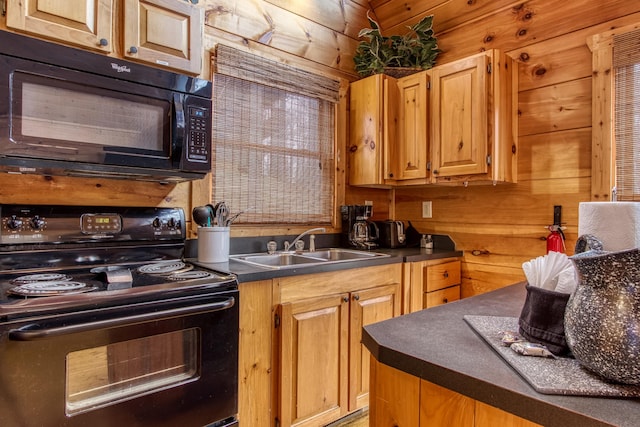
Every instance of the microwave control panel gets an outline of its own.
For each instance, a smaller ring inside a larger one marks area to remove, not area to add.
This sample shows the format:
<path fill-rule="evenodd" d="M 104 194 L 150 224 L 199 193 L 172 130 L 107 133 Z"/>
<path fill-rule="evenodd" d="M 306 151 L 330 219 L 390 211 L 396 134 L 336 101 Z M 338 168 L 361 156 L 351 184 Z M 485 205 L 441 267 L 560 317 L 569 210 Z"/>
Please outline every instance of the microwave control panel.
<path fill-rule="evenodd" d="M 188 119 L 188 134 L 186 152 L 188 162 L 210 163 L 211 155 L 210 121 L 209 112 L 206 108 L 201 108 L 190 106 L 187 111 Z"/>

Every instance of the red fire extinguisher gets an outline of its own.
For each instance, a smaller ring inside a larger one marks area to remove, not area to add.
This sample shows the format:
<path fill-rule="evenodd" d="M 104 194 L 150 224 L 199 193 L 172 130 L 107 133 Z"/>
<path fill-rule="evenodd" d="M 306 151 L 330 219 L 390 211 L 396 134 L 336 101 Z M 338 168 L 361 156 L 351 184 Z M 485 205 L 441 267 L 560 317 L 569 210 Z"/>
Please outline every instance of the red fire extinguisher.
<path fill-rule="evenodd" d="M 561 222 L 561 206 L 554 206 L 554 224 L 547 227 L 551 233 L 546 237 L 547 247 L 547 253 L 552 251 L 564 253 L 566 248 L 565 247 L 565 237 L 563 231 L 564 227 L 562 227 Z"/>

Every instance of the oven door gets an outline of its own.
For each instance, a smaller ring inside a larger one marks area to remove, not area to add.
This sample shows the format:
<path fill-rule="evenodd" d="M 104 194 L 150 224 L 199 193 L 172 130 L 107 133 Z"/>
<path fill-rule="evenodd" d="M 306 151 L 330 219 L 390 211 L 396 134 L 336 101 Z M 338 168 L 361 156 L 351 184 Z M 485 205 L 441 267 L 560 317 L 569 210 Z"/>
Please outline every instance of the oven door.
<path fill-rule="evenodd" d="M 185 297 L 47 318 L 2 325 L 0 336 L 0 408 L 4 426 L 156 426 L 221 426 L 234 425 L 237 411 L 238 341 L 238 290 L 231 290 L 213 295 Z"/>

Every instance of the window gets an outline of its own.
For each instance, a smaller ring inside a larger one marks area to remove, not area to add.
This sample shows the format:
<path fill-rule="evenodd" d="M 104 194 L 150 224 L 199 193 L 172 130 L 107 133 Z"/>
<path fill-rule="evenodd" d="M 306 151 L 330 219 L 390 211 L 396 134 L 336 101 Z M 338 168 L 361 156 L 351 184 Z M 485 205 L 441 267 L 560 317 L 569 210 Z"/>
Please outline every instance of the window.
<path fill-rule="evenodd" d="M 223 200 L 234 211 L 249 210 L 238 219 L 237 223 L 269 224 L 331 224 L 334 213 L 335 161 L 334 153 L 335 137 L 335 102 L 338 82 L 335 82 L 335 94 L 318 94 L 313 84 L 318 81 L 323 88 L 333 81 L 226 47 L 218 46 L 214 82 L 214 112 L 212 194 L 212 203 Z M 266 80 L 264 74 L 271 74 Z"/>
<path fill-rule="evenodd" d="M 614 84 L 614 119 L 615 163 L 616 187 L 618 200 L 640 200 L 640 51 L 637 46 L 640 35 L 640 31 L 634 31 L 614 36 L 613 54 Z"/>
<path fill-rule="evenodd" d="M 616 200 L 635 201 L 640 200 L 640 51 L 637 47 L 640 36 L 640 30 L 634 25 L 594 36 L 588 41 L 593 53 L 593 131 L 592 200 Z"/>

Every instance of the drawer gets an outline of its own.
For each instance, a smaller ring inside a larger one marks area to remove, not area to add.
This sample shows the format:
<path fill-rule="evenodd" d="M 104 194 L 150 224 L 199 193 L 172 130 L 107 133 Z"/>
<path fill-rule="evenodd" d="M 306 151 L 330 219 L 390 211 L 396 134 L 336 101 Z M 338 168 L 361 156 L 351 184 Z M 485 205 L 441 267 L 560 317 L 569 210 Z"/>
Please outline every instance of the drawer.
<path fill-rule="evenodd" d="M 459 285 L 461 281 L 461 265 L 460 261 L 452 261 L 444 263 L 433 265 L 424 268 L 425 283 L 424 288 L 424 292 L 431 292 L 450 287 L 454 285 Z"/>
<path fill-rule="evenodd" d="M 456 285 L 448 288 L 442 289 L 437 291 L 424 293 L 424 299 L 423 303 L 425 308 L 429 308 L 444 304 L 449 302 L 456 301 L 460 299 L 460 285 Z"/>

